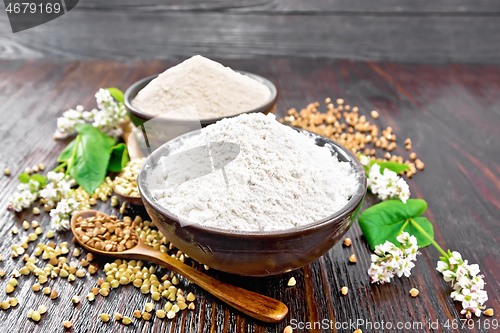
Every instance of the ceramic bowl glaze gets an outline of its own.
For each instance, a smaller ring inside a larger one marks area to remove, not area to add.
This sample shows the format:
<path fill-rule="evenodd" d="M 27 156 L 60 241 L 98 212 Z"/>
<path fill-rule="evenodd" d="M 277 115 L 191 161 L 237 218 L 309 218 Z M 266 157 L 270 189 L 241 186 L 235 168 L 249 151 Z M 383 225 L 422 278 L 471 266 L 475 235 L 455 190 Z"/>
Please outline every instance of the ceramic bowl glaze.
<path fill-rule="evenodd" d="M 208 119 L 200 119 L 197 123 L 201 124 L 201 128 L 214 123 L 224 118 L 234 117 L 244 113 L 263 113 L 265 114 L 274 112 L 276 108 L 278 97 L 277 88 L 272 82 L 265 78 L 256 74 L 243 71 L 236 70 L 236 72 L 247 76 L 263 84 L 269 88 L 271 92 L 271 95 L 268 101 L 259 107 L 227 117 L 214 118 Z M 132 105 L 132 101 L 140 90 L 142 89 L 158 76 L 158 74 L 150 76 L 140 80 L 131 85 L 124 93 L 124 103 L 129 113 L 132 122 L 137 126 L 139 126 L 145 122 L 149 121 L 157 116 L 143 112 Z M 168 123 L 182 128 L 184 124 L 189 128 L 194 128 L 189 124 L 191 121 L 172 119 L 165 119 Z"/>
<path fill-rule="evenodd" d="M 298 131 L 315 139 L 317 145 L 322 146 L 328 145 L 332 152 L 337 154 L 339 160 L 349 162 L 357 174 L 359 185 L 358 190 L 342 209 L 323 219 L 304 226 L 286 230 L 267 232 L 256 232 L 230 231 L 203 226 L 184 221 L 159 204 L 153 196 L 147 185 L 148 177 L 154 161 L 158 161 L 161 156 L 168 156 L 170 152 L 179 147 L 181 142 L 189 137 L 199 135 L 199 130 L 183 135 L 166 143 L 154 151 L 146 160 L 139 174 L 138 183 L 142 200 L 152 220 L 166 238 L 181 250 L 195 260 L 212 268 L 230 273 L 248 276 L 267 276 L 287 272 L 301 267 L 310 263 L 318 258 L 335 245 L 344 235 L 354 222 L 361 207 L 366 190 L 366 175 L 363 167 L 355 155 L 344 147 L 325 137 L 302 130 Z"/>

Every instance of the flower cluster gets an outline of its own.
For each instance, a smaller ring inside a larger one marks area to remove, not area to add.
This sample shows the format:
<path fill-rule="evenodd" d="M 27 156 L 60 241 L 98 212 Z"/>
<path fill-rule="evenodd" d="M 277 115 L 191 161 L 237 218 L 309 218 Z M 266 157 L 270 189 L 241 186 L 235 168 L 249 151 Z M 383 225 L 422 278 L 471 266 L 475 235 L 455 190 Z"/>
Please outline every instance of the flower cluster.
<path fill-rule="evenodd" d="M 375 254 L 372 254 L 371 259 L 371 265 L 368 271 L 372 283 L 381 283 L 390 282 L 391 278 L 393 278 L 395 274 L 400 278 L 403 274 L 407 277 L 411 275 L 411 269 L 415 266 L 413 261 L 416 261 L 416 257 L 418 253 L 418 246 L 416 237 L 406 232 L 403 232 L 398 235 L 397 239 L 401 244 L 400 248 L 388 241 L 381 245 L 375 246 Z"/>
<path fill-rule="evenodd" d="M 31 179 L 30 179 L 29 183 L 20 183 L 17 187 L 18 192 L 15 192 L 13 196 L 9 198 L 8 205 L 9 210 L 14 210 L 17 212 L 19 212 L 26 208 L 29 208 L 34 201 L 38 198 L 40 187 L 40 183 Z"/>
<path fill-rule="evenodd" d="M 57 204 L 57 207 L 50 211 L 51 221 L 52 227 L 57 230 L 64 230 L 69 229 L 70 225 L 70 219 L 73 212 L 81 210 L 85 208 L 83 204 L 73 198 L 68 198 L 60 200 Z"/>
<path fill-rule="evenodd" d="M 66 176 L 62 173 L 58 172 L 48 172 L 47 177 L 48 183 L 45 188 L 40 191 L 40 197 L 44 198 L 49 206 L 52 207 L 58 202 L 62 199 L 69 198 L 72 194 L 72 190 L 71 188 L 76 182 L 67 175 Z"/>
<path fill-rule="evenodd" d="M 442 273 L 445 281 L 450 282 L 454 291 L 451 294 L 451 298 L 462 303 L 462 309 L 461 313 L 466 315 L 469 320 L 474 313 L 478 318 L 485 307 L 483 305 L 488 299 L 487 293 L 484 289 L 484 276 L 479 274 L 480 270 L 478 264 L 468 264 L 467 260 L 462 260 L 460 252 L 455 252 L 449 253 L 449 258 L 441 257 L 437 264 L 437 270 Z"/>
<path fill-rule="evenodd" d="M 123 104 L 115 101 L 108 90 L 101 88 L 95 95 L 99 111 L 95 109 L 89 112 L 84 112 L 83 117 L 88 121 L 93 121 L 93 126 L 99 129 L 103 133 L 109 136 L 116 137 L 120 136 L 122 134 L 122 130 L 117 126 L 126 119 L 126 110 Z"/>
<path fill-rule="evenodd" d="M 76 133 L 76 129 L 75 128 L 77 124 L 80 124 L 85 122 L 82 114 L 85 108 L 81 105 L 77 105 L 76 109 L 71 109 L 63 112 L 62 117 L 57 118 L 57 129 L 54 135 L 54 138 L 59 139 L 63 139 L 68 137 Z"/>
<path fill-rule="evenodd" d="M 77 124 L 88 122 L 92 122 L 93 126 L 97 128 L 103 133 L 109 136 L 117 137 L 121 135 L 123 131 L 117 126 L 126 120 L 126 110 L 123 104 L 118 102 L 113 98 L 108 90 L 101 88 L 95 95 L 98 108 L 90 111 L 84 111 L 84 107 L 79 105 L 74 109 L 66 110 L 57 120 L 57 129 L 54 135 L 55 139 L 61 139 L 72 135 L 76 132 L 75 128 Z"/>
<path fill-rule="evenodd" d="M 398 176 L 395 172 L 388 169 L 384 169 L 383 174 L 380 171 L 380 166 L 377 164 L 373 164 L 370 169 L 367 181 L 367 184 L 373 194 L 375 194 L 382 200 L 392 199 L 396 198 L 399 199 L 405 203 L 410 196 L 410 190 L 408 185 L 404 179 Z"/>

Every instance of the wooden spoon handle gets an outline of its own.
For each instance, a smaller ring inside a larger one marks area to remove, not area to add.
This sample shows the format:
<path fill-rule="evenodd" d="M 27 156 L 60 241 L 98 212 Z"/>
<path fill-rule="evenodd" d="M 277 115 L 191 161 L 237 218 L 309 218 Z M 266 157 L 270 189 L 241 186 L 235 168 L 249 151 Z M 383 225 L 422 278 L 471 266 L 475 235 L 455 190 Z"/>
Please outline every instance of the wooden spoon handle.
<path fill-rule="evenodd" d="M 159 251 L 144 246 L 141 250 L 141 254 L 149 256 L 147 260 L 169 269 L 189 279 L 191 282 L 196 284 L 224 302 L 242 312 L 252 317 L 265 322 L 275 323 L 280 321 L 284 318 L 288 311 L 287 306 L 278 300 L 216 280 L 201 272 Z"/>
<path fill-rule="evenodd" d="M 129 121 L 121 125 L 123 132 L 122 137 L 127 147 L 128 153 L 130 157 L 130 159 L 140 158 L 144 157 L 144 156 L 134 135 L 132 135 L 135 128 L 134 124 L 129 120 Z"/>

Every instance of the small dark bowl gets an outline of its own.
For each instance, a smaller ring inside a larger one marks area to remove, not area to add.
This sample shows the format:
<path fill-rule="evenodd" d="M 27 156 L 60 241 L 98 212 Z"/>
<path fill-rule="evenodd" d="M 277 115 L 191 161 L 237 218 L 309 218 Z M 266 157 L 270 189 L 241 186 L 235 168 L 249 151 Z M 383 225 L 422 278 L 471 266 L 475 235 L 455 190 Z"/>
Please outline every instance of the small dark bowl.
<path fill-rule="evenodd" d="M 181 141 L 189 137 L 199 135 L 199 130 L 183 135 L 162 145 L 149 156 L 141 168 L 138 178 L 138 183 L 140 194 L 148 213 L 155 224 L 167 239 L 185 253 L 195 260 L 212 268 L 230 273 L 247 276 L 267 276 L 287 272 L 305 266 L 321 256 L 340 240 L 354 222 L 361 207 L 367 186 L 365 171 L 356 156 L 344 147 L 325 137 L 302 130 L 297 130 L 315 139 L 318 146 L 330 145 L 333 151 L 337 153 L 339 160 L 349 162 L 358 175 L 359 189 L 342 209 L 319 221 L 301 227 L 279 231 L 261 232 L 230 231 L 202 226 L 198 224 L 190 223 L 178 217 L 159 204 L 154 198 L 147 185 L 148 170 L 151 170 L 153 161 L 158 161 L 161 156 L 168 156 L 171 151 L 179 147 Z"/>
<path fill-rule="evenodd" d="M 164 118 L 160 120 L 168 121 L 169 125 L 175 124 L 177 128 L 181 127 L 194 128 L 190 123 L 194 122 L 199 123 L 204 127 L 214 123 L 224 118 L 228 118 L 237 116 L 242 113 L 263 113 L 265 114 L 274 112 L 276 108 L 278 97 L 277 88 L 271 81 L 261 76 L 252 73 L 236 70 L 234 71 L 247 76 L 263 84 L 269 88 L 271 92 L 271 98 L 264 104 L 254 109 L 250 110 L 226 117 L 207 119 L 202 119 L 194 121 L 173 119 L 168 119 Z M 124 97 L 124 103 L 130 115 L 132 122 L 137 126 L 139 126 L 145 122 L 157 117 L 157 116 L 146 113 L 141 111 L 132 105 L 132 101 L 140 90 L 142 89 L 154 79 L 159 76 L 157 75 L 150 76 L 140 80 L 131 85 L 125 92 Z"/>

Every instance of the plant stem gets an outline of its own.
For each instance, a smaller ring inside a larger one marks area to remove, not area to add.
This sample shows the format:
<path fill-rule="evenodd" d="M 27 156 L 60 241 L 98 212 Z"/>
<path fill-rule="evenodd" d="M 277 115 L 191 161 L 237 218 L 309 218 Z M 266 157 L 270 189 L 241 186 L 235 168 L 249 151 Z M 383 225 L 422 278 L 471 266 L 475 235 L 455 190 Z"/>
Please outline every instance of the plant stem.
<path fill-rule="evenodd" d="M 418 230 L 425 236 L 429 239 L 429 240 L 436 248 L 445 258 L 449 258 L 449 256 L 439 245 L 431 236 L 427 234 L 427 233 L 418 223 L 413 220 L 413 218 L 411 218 L 409 219 L 413 226 Z"/>
<path fill-rule="evenodd" d="M 79 134 L 76 138 L 75 147 L 72 154 L 71 158 L 70 158 L 68 167 L 65 173 L 65 176 L 68 175 L 73 165 L 76 155 L 78 148 L 78 146 L 81 140 L 81 134 Z"/>
<path fill-rule="evenodd" d="M 56 172 L 58 171 L 67 165 L 67 162 L 64 162 L 62 163 L 56 167 L 56 168 L 52 170 L 52 172 Z"/>
<path fill-rule="evenodd" d="M 406 220 L 406 221 L 400 230 L 398 234 L 402 232 L 406 227 L 409 222 L 409 220 Z"/>

